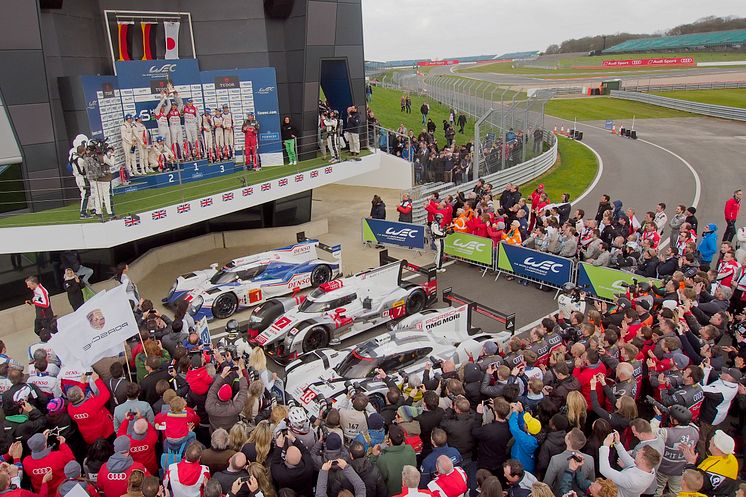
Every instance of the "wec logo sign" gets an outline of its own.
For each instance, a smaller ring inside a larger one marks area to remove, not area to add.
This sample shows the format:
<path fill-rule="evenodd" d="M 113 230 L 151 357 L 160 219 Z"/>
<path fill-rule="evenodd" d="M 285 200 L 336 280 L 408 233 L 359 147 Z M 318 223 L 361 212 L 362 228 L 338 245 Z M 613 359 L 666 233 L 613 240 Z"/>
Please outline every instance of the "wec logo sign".
<path fill-rule="evenodd" d="M 536 261 L 533 257 L 528 257 L 524 260 L 523 264 L 532 268 L 543 271 L 548 272 L 559 273 L 561 268 L 562 268 L 562 264 L 553 262 L 549 260 L 540 261 Z"/>
<path fill-rule="evenodd" d="M 416 238 L 417 231 L 413 229 L 405 228 L 398 230 L 393 228 L 389 228 L 385 230 L 386 235 L 397 237 L 403 237 Z"/>
<path fill-rule="evenodd" d="M 486 245 L 485 243 L 474 241 L 465 242 L 461 240 L 457 239 L 453 241 L 453 246 L 464 250 L 475 251 L 479 251 L 483 250 Z"/>
<path fill-rule="evenodd" d="M 264 95 L 269 94 L 273 92 L 275 88 L 274 86 L 266 86 L 268 87 L 263 87 L 258 90 L 258 93 L 262 95 Z"/>
<path fill-rule="evenodd" d="M 159 67 L 154 65 L 149 68 L 148 73 L 151 74 L 162 74 L 171 72 L 175 72 L 176 68 L 176 64 L 165 64 Z"/>

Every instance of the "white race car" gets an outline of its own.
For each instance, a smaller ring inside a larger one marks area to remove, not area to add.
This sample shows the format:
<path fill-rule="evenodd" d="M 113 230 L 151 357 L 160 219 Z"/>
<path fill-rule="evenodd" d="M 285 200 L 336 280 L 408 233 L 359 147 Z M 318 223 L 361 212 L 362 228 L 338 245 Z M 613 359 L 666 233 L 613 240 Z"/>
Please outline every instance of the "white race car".
<path fill-rule="evenodd" d="M 426 268 L 389 258 L 386 252 L 381 252 L 382 266 L 364 271 L 350 277 L 334 280 L 320 285 L 306 297 L 271 300 L 253 312 L 249 324 L 253 344 L 263 347 L 266 354 L 282 363 L 295 359 L 299 354 L 332 345 L 370 329 L 421 311 L 437 300 L 437 278 L 435 268 Z M 401 277 L 404 270 L 413 271 L 427 279 L 424 283 L 406 281 Z"/>
<path fill-rule="evenodd" d="M 310 414 L 317 416 L 322 408 L 330 406 L 347 393 L 350 385 L 367 394 L 375 407 L 379 409 L 385 405 L 385 395 L 389 388 L 384 381 L 376 377 L 376 369 L 381 368 L 397 383 L 401 382 L 402 375 L 422 374 L 427 361 L 437 365 L 440 360 L 452 359 L 457 365 L 469 360 L 469 356 L 478 357 L 484 341 L 505 342 L 512 336 L 512 332 L 488 333 L 471 326 L 471 313 L 475 311 L 493 319 L 504 314 L 459 297 L 450 301 L 457 306 L 425 314 L 425 318 L 414 322 L 411 327 L 390 332 L 353 347 L 338 350 L 323 348 L 306 353 L 286 366 L 285 395 L 303 406 Z M 458 304 L 457 299 L 468 303 Z M 449 300 L 444 292 L 444 299 Z"/>
<path fill-rule="evenodd" d="M 298 233 L 298 243 L 281 248 L 232 260 L 218 271 L 216 263 L 208 270 L 197 271 L 179 276 L 173 286 L 168 296 L 162 300 L 167 304 L 173 304 L 182 299 L 190 303 L 190 311 L 197 321 L 205 316 L 208 320 L 215 318 L 221 319 L 228 318 L 241 308 L 257 305 L 272 297 L 290 294 L 304 288 L 317 287 L 332 280 L 342 273 L 341 245 L 328 246 L 316 240 L 306 239 L 303 233 Z M 327 252 L 331 257 L 329 261 L 319 258 L 319 251 Z"/>

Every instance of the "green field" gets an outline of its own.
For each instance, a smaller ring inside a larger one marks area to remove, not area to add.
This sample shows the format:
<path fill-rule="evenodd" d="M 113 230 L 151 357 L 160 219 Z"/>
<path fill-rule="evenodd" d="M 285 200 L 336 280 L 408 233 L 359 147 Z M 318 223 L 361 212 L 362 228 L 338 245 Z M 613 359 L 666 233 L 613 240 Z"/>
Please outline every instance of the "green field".
<path fill-rule="evenodd" d="M 605 69 L 601 65 L 604 60 L 617 60 L 653 58 L 665 57 L 669 58 L 678 57 L 693 57 L 696 62 L 746 61 L 746 53 L 729 53 L 704 52 L 700 53 L 646 53 L 624 54 L 613 54 L 597 56 L 582 56 L 552 57 L 543 62 L 541 58 L 533 62 L 542 65 L 555 66 L 557 69 L 545 69 L 525 67 L 516 67 L 510 62 L 483 64 L 457 70 L 457 72 L 465 72 L 546 75 L 570 74 L 584 75 L 604 73 L 637 72 L 641 71 L 681 69 L 662 66 L 637 67 L 626 69 Z M 588 69 L 573 69 L 573 66 L 598 66 L 598 70 Z"/>
<path fill-rule="evenodd" d="M 382 127 L 396 131 L 402 123 L 408 130 L 412 129 L 416 137 L 424 127 L 421 122 L 420 106 L 425 100 L 430 106 L 430 112 L 429 116 L 437 126 L 435 137 L 441 148 L 446 142 L 442 124 L 442 120 L 447 120 L 450 108 L 430 98 L 412 94 L 412 113 L 408 114 L 400 111 L 400 98 L 404 91 L 374 87 L 372 100 L 369 105 Z M 473 140 L 474 132 L 474 121 L 467 115 L 468 120 L 465 129 L 465 134 L 456 133 L 456 144 L 464 144 Z"/>
<path fill-rule="evenodd" d="M 291 174 L 316 168 L 329 162 L 319 158 L 300 162 L 295 166 L 290 165 L 267 167 L 258 172 L 238 172 L 212 179 L 207 179 L 178 186 L 159 188 L 121 194 L 114 197 L 114 211 L 120 216 L 147 211 L 239 188 L 242 184 L 241 180 L 245 179 L 247 185 L 255 185 L 262 182 L 283 177 Z M 33 213 L 21 214 L 0 219 L 0 227 L 22 226 L 90 222 L 101 222 L 96 219 L 86 220 L 79 220 L 79 200 L 62 207 Z M 370 151 L 362 150 L 361 155 L 367 155 Z"/>
<path fill-rule="evenodd" d="M 551 202 L 559 202 L 563 193 L 569 193 L 572 200 L 576 199 L 581 193 L 585 191 L 595 178 L 598 170 L 598 162 L 594 154 L 586 147 L 580 143 L 563 137 L 558 137 L 558 151 L 560 156 L 556 164 L 548 171 L 540 177 L 525 184 L 520 187 L 523 196 L 528 198 L 537 185 L 543 183 Z"/>
<path fill-rule="evenodd" d="M 562 99 L 552 99 L 546 105 L 544 113 L 567 120 L 590 121 L 612 119 L 638 119 L 661 118 L 692 117 L 692 114 L 656 106 L 631 101 L 616 99 L 609 97 L 586 97 L 582 98 Z"/>
<path fill-rule="evenodd" d="M 697 90 L 681 91 L 659 92 L 654 92 L 654 94 L 666 97 L 716 105 L 720 105 L 733 107 L 746 108 L 746 89 L 718 89 L 714 90 Z"/>

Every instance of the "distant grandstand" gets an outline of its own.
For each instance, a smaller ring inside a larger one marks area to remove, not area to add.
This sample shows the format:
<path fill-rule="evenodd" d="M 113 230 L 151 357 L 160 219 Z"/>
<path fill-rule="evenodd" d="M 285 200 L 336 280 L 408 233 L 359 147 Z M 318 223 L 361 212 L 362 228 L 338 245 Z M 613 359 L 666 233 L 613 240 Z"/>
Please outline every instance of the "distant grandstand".
<path fill-rule="evenodd" d="M 541 53 L 540 51 L 526 51 L 522 52 L 515 52 L 503 54 L 495 58 L 501 60 L 525 60 L 537 58 Z"/>
<path fill-rule="evenodd" d="M 606 49 L 601 53 L 619 53 L 642 52 L 669 51 L 695 50 L 719 48 L 741 48 L 746 42 L 746 29 L 736 30 L 690 34 L 677 36 L 669 36 L 629 40 Z"/>
<path fill-rule="evenodd" d="M 499 55 L 495 54 L 459 57 L 444 58 L 444 59 L 457 60 L 462 63 L 476 62 L 494 60 L 526 60 L 536 58 L 542 52 L 536 51 L 526 51 L 524 52 L 516 52 Z M 393 68 L 410 67 L 415 67 L 419 62 L 430 61 L 433 59 L 406 59 L 404 60 L 395 60 L 382 62 L 380 61 L 365 61 L 365 68 L 366 72 L 371 72 L 380 71 Z"/>

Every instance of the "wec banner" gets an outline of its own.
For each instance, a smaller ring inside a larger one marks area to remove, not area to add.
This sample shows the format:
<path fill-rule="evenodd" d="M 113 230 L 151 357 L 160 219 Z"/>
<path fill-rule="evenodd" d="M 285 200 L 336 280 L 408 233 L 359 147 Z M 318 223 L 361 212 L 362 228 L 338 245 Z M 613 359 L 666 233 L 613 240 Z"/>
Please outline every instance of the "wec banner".
<path fill-rule="evenodd" d="M 559 287 L 565 283 L 572 281 L 573 262 L 569 259 L 546 253 L 502 242 L 498 247 L 497 270 L 510 272 L 518 276 L 540 281 L 552 286 Z"/>
<path fill-rule="evenodd" d="M 363 242 L 370 242 L 378 244 L 393 245 L 411 249 L 425 249 L 425 230 L 424 226 L 401 222 L 389 221 L 377 219 L 362 218 L 362 230 Z"/>
<path fill-rule="evenodd" d="M 601 299 L 614 300 L 618 294 L 624 294 L 628 289 L 623 285 L 632 285 L 636 281 L 647 281 L 652 284 L 661 285 L 661 280 L 647 278 L 627 272 L 605 267 L 599 267 L 584 263 L 578 264 L 577 285 L 581 287 L 585 287 L 585 291 Z"/>
<path fill-rule="evenodd" d="M 127 296 L 125 286 L 121 285 L 111 290 L 99 293 L 73 313 L 58 319 L 58 331 L 49 342 L 64 364 L 79 364 L 87 368 L 102 358 L 116 356 L 122 351 L 124 341 L 138 333 L 138 326 Z"/>
<path fill-rule="evenodd" d="M 452 233 L 445 237 L 444 254 L 482 265 L 491 267 L 493 264 L 493 248 L 491 239 L 464 233 Z"/>

